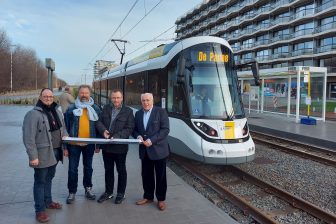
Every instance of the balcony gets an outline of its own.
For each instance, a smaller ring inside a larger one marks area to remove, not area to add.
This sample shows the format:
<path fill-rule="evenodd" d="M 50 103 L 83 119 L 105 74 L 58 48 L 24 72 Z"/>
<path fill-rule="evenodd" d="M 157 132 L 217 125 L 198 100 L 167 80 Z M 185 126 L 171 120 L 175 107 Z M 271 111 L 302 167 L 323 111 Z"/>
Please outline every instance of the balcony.
<path fill-rule="evenodd" d="M 272 40 L 273 42 L 285 40 L 291 39 L 293 36 L 293 34 L 281 34 L 283 35 L 274 36 Z"/>
<path fill-rule="evenodd" d="M 319 47 L 316 49 L 316 53 L 322 53 L 326 52 L 335 51 L 336 49 L 336 44 L 330 44 L 332 45 L 327 45 Z"/>
<path fill-rule="evenodd" d="M 291 51 L 291 55 L 292 57 L 304 55 L 309 55 L 314 53 L 314 49 L 312 48 L 307 48 L 305 49 L 296 50 L 292 52 Z"/>
<path fill-rule="evenodd" d="M 290 57 L 290 56 L 289 52 L 282 52 L 278 53 L 274 53 L 272 56 L 273 59 L 286 58 Z"/>
<path fill-rule="evenodd" d="M 255 58 L 258 62 L 263 61 L 267 61 L 271 59 L 271 56 L 269 55 L 264 55 L 262 56 L 256 56 Z"/>
<path fill-rule="evenodd" d="M 336 22 L 332 22 L 332 23 L 325 24 L 321 26 L 316 27 L 314 33 L 318 33 L 331 30 L 332 29 L 336 29 Z"/>
<path fill-rule="evenodd" d="M 336 6 L 336 1 L 334 0 L 332 1 L 326 2 L 326 3 L 317 7 L 315 11 L 317 12 L 315 13 L 318 13 L 322 11 L 326 10 L 332 7 Z"/>
<path fill-rule="evenodd" d="M 305 17 L 310 15 L 314 15 L 314 8 L 309 9 L 303 10 L 302 10 L 296 13 L 295 14 L 293 19 L 296 19 Z"/>
<path fill-rule="evenodd" d="M 296 31 L 292 34 L 294 34 L 294 38 L 301 36 L 308 35 L 309 35 L 313 34 L 314 30 L 313 28 L 309 29 L 308 29 Z"/>

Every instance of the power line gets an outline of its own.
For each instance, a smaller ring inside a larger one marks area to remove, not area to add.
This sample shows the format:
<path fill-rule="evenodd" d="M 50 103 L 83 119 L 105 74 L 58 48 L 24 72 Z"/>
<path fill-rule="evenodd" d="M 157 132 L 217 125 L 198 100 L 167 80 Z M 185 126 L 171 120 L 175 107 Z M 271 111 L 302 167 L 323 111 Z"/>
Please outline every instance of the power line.
<path fill-rule="evenodd" d="M 159 36 L 154 37 L 153 39 L 149 41 L 145 44 L 144 44 L 128 54 L 126 55 L 128 56 L 134 53 L 147 45 L 156 40 L 158 40 L 158 38 L 169 31 L 176 26 L 175 23 L 174 25 L 158 35 Z"/>
<path fill-rule="evenodd" d="M 132 30 L 134 30 L 136 26 L 138 26 L 141 21 L 142 23 L 142 20 L 150 14 L 160 3 L 164 1 L 165 0 L 161 0 L 147 12 L 145 14 L 136 24 L 123 35 L 120 39 L 124 39 L 125 36 L 129 34 Z M 104 58 L 113 48 L 112 46 L 103 56 L 102 58 Z"/>
<path fill-rule="evenodd" d="M 137 4 L 139 0 L 135 0 L 135 1 L 124 18 L 123 19 L 113 33 L 110 37 L 106 42 L 104 45 L 99 51 L 90 61 L 91 64 L 105 48 L 113 37 L 118 30 L 124 22 L 134 8 L 136 4 Z"/>

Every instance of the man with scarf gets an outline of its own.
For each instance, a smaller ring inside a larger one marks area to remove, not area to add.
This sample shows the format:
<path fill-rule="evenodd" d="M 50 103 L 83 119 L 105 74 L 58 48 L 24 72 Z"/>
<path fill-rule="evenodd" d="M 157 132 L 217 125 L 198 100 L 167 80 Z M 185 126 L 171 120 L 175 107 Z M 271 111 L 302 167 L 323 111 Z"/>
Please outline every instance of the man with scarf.
<path fill-rule="evenodd" d="M 52 209 L 62 209 L 62 204 L 53 201 L 51 193 L 52 181 L 56 171 L 57 162 L 63 159 L 62 142 L 62 138 L 68 135 L 65 127 L 62 112 L 56 108 L 58 106 L 53 100 L 53 93 L 50 89 L 46 88 L 41 91 L 37 105 L 25 115 L 23 123 L 23 140 L 29 159 L 29 166 L 34 168 L 34 185 L 33 192 L 35 205 L 36 219 L 40 222 L 48 222 L 49 218 L 45 208 Z"/>
<path fill-rule="evenodd" d="M 78 96 L 75 101 L 75 103 L 70 105 L 65 114 L 65 119 L 66 127 L 70 137 L 89 138 L 96 138 L 96 124 L 101 111 L 90 96 L 91 92 L 90 86 L 86 85 L 80 85 L 78 91 Z M 77 191 L 78 179 L 78 168 L 81 153 L 83 157 L 83 183 L 86 198 L 90 200 L 95 200 L 96 196 L 92 193 L 92 175 L 93 171 L 92 164 L 95 148 L 94 144 L 81 144 L 68 144 L 67 150 L 64 151 L 64 155 L 69 157 L 68 180 L 68 186 L 69 194 L 66 200 L 67 204 L 72 204 L 75 199 L 75 195 Z"/>

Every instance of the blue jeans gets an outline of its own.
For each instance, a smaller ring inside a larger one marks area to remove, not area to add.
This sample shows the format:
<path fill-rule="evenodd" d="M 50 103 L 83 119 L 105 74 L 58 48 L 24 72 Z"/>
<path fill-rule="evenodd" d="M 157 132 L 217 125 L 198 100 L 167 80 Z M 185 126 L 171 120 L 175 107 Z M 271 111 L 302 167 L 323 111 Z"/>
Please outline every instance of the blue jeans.
<path fill-rule="evenodd" d="M 34 168 L 34 186 L 33 190 L 34 196 L 35 206 L 35 210 L 36 212 L 40 212 L 45 211 L 47 205 L 48 206 L 52 201 L 51 189 L 52 185 L 52 180 L 55 175 L 56 169 L 56 165 L 58 164 L 52 165 L 54 166 L 43 168 Z"/>
<path fill-rule="evenodd" d="M 92 167 L 92 163 L 94 152 L 94 145 L 80 146 L 68 145 L 69 159 L 68 180 L 68 187 L 69 193 L 75 193 L 77 192 L 78 180 L 78 169 L 80 157 L 80 156 L 82 152 L 83 158 L 83 173 L 84 175 L 83 180 L 83 184 L 84 188 L 88 187 L 92 187 L 92 175 L 93 171 Z"/>

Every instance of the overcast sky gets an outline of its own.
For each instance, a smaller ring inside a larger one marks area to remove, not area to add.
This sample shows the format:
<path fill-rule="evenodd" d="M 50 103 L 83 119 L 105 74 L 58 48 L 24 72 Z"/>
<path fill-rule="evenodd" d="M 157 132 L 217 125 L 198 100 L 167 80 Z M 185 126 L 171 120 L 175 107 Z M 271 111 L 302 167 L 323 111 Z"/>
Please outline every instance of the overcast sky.
<path fill-rule="evenodd" d="M 135 52 L 134 51 L 146 43 L 141 41 L 151 40 L 174 25 L 176 19 L 203 1 L 201 0 L 139 0 L 130 14 L 117 32 L 112 36 L 136 0 L 39 0 L 0 0 L 0 27 L 6 31 L 13 44 L 18 44 L 35 50 L 39 58 L 43 61 L 47 58 L 52 58 L 55 62 L 57 75 L 71 84 L 79 84 L 84 81 L 84 74 L 87 74 L 87 83 L 91 83 L 92 77 L 92 64 L 96 60 L 111 60 L 120 63 L 120 54 L 114 44 L 107 41 L 111 38 L 122 38 L 131 42 L 126 45 L 126 54 L 124 62 L 133 58 L 149 50 L 158 45 L 169 41 L 153 42 Z M 168 39 L 174 37 L 175 27 L 163 35 L 158 39 Z M 149 14 L 131 31 L 132 27 L 146 14 Z"/>

